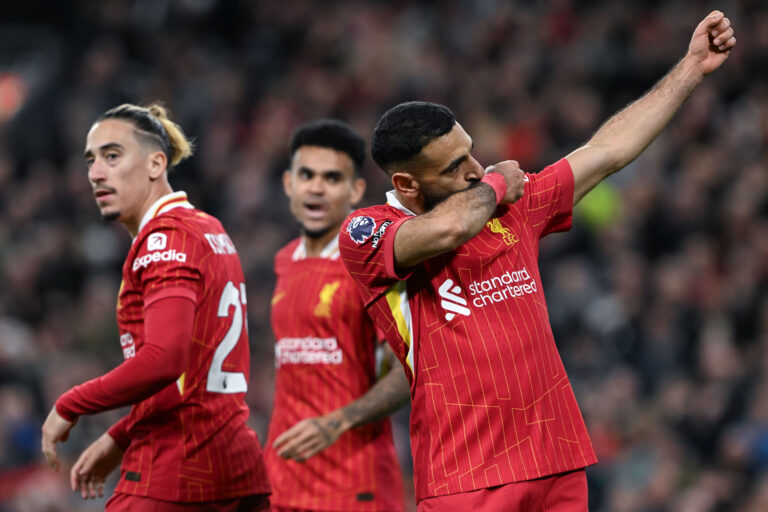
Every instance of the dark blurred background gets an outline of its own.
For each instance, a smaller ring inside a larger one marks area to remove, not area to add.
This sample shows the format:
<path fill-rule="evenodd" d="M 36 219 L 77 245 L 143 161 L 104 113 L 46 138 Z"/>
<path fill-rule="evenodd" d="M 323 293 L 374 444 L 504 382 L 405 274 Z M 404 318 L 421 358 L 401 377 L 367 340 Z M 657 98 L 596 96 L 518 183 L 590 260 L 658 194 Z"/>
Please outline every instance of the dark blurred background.
<path fill-rule="evenodd" d="M 384 109 L 413 98 L 449 105 L 476 142 L 476 155 L 484 166 L 510 157 L 535 172 L 584 143 L 604 119 L 652 86 L 684 53 L 695 25 L 715 7 L 727 12 L 739 44 L 723 68 L 706 79 L 661 137 L 635 162 L 592 192 L 577 208 L 573 231 L 545 238 L 540 257 L 553 328 L 601 463 L 589 469 L 591 511 L 759 512 L 768 510 L 768 131 L 768 10 L 762 0 L 722 1 L 519 1 L 87 0 L 72 2 L 5 0 L 0 3 L 0 512 L 102 510 L 104 500 L 86 504 L 68 489 L 68 477 L 43 468 L 38 430 L 56 397 L 71 386 L 108 371 L 122 360 L 114 314 L 120 269 L 131 239 L 122 226 L 102 223 L 91 195 L 82 154 L 87 128 L 100 113 L 120 103 L 163 101 L 198 146 L 197 155 L 171 175 L 173 188 L 187 191 L 193 204 L 219 217 L 235 242 L 246 270 L 253 361 L 249 395 L 252 423 L 263 442 L 271 408 L 273 361 L 269 316 L 273 253 L 297 233 L 278 180 L 287 163 L 289 135 L 298 124 L 325 115 L 349 121 L 367 140 Z M 61 451 L 66 472 L 81 450 L 121 415 L 115 411 L 82 419 Z M 383 202 L 387 178 L 369 159 L 365 171 L 370 186 L 365 203 Z M 404 465 L 409 466 L 407 413 L 396 417 L 396 438 Z"/>

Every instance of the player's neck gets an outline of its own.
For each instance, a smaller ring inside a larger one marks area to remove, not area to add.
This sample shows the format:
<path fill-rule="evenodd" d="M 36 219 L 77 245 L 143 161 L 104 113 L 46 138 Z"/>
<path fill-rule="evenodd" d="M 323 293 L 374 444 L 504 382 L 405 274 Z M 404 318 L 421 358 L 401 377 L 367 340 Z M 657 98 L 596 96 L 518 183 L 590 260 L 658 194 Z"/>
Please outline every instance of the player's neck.
<path fill-rule="evenodd" d="M 304 243 L 307 257 L 319 257 L 323 251 L 333 239 L 339 235 L 339 227 L 335 227 L 328 230 L 328 232 L 319 237 L 310 237 L 305 234 L 302 234 L 302 239 Z"/>
<path fill-rule="evenodd" d="M 395 191 L 396 196 L 402 206 L 406 208 L 412 212 L 416 215 L 421 215 L 426 213 L 426 208 L 425 210 L 422 199 L 421 202 L 418 198 L 414 198 L 400 194 L 396 189 Z"/>
<path fill-rule="evenodd" d="M 164 183 L 157 183 L 157 185 L 152 187 L 150 191 L 141 203 L 136 214 L 130 216 L 122 222 L 128 230 L 132 237 L 136 237 L 142 220 L 149 209 L 163 196 L 173 193 L 174 192 L 166 180 Z"/>

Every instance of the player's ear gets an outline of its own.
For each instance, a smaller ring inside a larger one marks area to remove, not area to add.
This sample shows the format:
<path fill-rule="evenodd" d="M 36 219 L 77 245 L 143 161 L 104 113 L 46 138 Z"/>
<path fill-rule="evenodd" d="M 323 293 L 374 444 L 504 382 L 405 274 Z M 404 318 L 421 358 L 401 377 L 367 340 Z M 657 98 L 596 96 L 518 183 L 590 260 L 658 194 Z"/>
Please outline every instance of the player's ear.
<path fill-rule="evenodd" d="M 350 203 L 353 205 L 357 204 L 363 197 L 366 189 L 366 182 L 362 177 L 358 177 L 353 179 L 351 186 L 352 186 L 352 192 L 350 198 Z"/>
<path fill-rule="evenodd" d="M 168 161 L 166 156 L 164 152 L 160 151 L 155 151 L 149 155 L 149 172 L 150 180 L 154 181 L 161 177 L 167 168 Z"/>
<path fill-rule="evenodd" d="M 292 193 L 291 189 L 292 181 L 292 173 L 290 169 L 283 171 L 282 179 L 283 187 L 286 196 L 290 198 Z"/>
<path fill-rule="evenodd" d="M 392 174 L 391 179 L 393 186 L 398 193 L 405 197 L 414 198 L 418 197 L 420 191 L 420 187 L 418 182 L 412 174 L 407 172 L 396 172 Z"/>

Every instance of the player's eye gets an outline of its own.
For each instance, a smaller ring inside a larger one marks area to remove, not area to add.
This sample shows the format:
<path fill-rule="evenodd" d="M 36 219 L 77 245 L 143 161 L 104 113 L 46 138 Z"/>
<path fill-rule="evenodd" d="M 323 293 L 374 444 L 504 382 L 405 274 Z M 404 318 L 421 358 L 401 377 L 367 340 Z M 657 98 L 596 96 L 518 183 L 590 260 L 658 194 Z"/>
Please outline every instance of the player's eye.
<path fill-rule="evenodd" d="M 94 158 L 88 158 L 85 160 L 86 164 L 87 168 L 93 167 L 92 166 L 94 162 Z"/>
<path fill-rule="evenodd" d="M 341 177 L 337 174 L 333 173 L 335 174 L 330 174 L 326 176 L 326 180 L 330 183 L 337 183 L 341 181 Z"/>
<path fill-rule="evenodd" d="M 306 170 L 301 170 L 299 173 L 299 178 L 303 180 L 309 180 L 312 178 L 312 174 L 310 171 Z"/>
<path fill-rule="evenodd" d="M 112 161 L 116 160 L 119 156 L 119 154 L 115 152 L 109 152 L 111 153 L 107 153 L 105 157 L 107 161 Z"/>

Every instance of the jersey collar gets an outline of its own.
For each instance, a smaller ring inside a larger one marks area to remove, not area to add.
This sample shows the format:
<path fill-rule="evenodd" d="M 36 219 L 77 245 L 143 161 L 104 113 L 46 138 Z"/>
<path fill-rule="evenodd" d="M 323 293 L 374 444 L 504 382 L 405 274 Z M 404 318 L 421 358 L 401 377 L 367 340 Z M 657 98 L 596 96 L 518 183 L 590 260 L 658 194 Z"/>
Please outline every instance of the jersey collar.
<path fill-rule="evenodd" d="M 411 216 L 415 216 L 416 214 L 404 206 L 402 204 L 398 198 L 395 190 L 391 190 L 386 193 L 387 203 L 393 207 Z"/>
<path fill-rule="evenodd" d="M 163 196 L 153 203 L 144 215 L 139 226 L 138 232 L 139 234 L 147 223 L 154 218 L 166 212 L 178 207 L 189 209 L 193 209 L 195 207 L 188 202 L 186 193 L 182 191 L 178 191 Z"/>
<path fill-rule="evenodd" d="M 339 258 L 339 250 L 338 237 L 333 237 L 323 249 L 319 255 L 319 258 L 335 260 Z M 307 258 L 306 246 L 304 238 L 302 237 L 298 245 L 292 255 L 292 260 L 295 261 L 302 260 Z"/>

